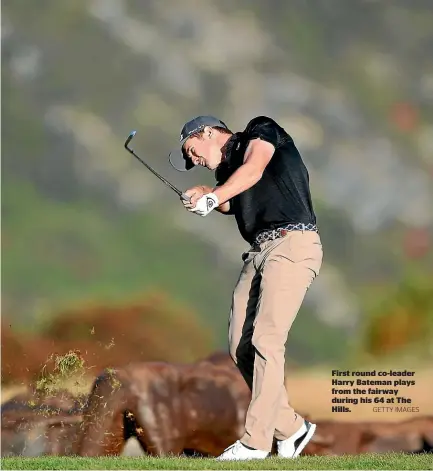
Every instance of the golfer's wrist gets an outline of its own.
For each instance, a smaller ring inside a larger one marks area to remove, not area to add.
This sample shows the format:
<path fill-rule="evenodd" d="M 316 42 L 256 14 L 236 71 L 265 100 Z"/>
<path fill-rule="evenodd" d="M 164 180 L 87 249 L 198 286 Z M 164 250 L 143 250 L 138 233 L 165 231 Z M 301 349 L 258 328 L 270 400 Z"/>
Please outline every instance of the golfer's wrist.
<path fill-rule="evenodd" d="M 222 205 L 228 201 L 228 198 L 225 198 L 223 192 L 221 191 L 221 187 L 217 187 L 214 189 L 210 191 L 215 195 L 218 200 L 218 204 L 221 205 Z"/>

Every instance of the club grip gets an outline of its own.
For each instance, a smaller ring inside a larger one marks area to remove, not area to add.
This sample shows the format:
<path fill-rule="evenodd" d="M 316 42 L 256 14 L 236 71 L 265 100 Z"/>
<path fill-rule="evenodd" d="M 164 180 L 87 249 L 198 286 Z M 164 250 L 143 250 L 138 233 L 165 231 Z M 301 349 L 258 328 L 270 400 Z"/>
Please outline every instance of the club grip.
<path fill-rule="evenodd" d="M 184 193 L 181 194 L 181 199 L 185 201 L 190 201 L 190 197 L 188 196 Z"/>

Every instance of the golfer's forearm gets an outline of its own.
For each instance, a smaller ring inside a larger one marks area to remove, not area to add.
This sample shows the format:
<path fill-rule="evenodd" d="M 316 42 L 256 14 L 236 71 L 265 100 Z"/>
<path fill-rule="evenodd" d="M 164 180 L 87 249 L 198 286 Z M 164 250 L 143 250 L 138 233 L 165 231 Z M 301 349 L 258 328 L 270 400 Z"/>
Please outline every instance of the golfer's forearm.
<path fill-rule="evenodd" d="M 258 182 L 262 176 L 262 172 L 257 170 L 253 165 L 243 164 L 233 174 L 226 182 L 226 183 L 216 188 L 214 191 L 221 205 L 250 188 Z"/>
<path fill-rule="evenodd" d="M 223 213 L 228 213 L 230 210 L 230 202 L 228 201 L 224 203 L 219 205 L 216 209 L 218 212 Z"/>

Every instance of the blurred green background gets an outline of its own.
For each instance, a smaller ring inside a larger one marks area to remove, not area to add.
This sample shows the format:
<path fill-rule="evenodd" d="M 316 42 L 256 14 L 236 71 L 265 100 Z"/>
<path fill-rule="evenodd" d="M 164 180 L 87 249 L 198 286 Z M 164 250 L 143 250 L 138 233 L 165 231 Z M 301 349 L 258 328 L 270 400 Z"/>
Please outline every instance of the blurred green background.
<path fill-rule="evenodd" d="M 274 117 L 294 138 L 308 166 L 325 255 L 322 271 L 310 290 L 289 336 L 286 354 L 298 366 L 357 361 L 399 354 L 430 363 L 433 357 L 433 61 L 433 12 L 430 1 L 293 0 L 241 1 L 184 0 L 179 2 L 148 0 L 3 0 L 2 5 L 2 331 L 2 336 L 44 335 L 50 322 L 69 309 L 85 310 L 89 306 L 129 305 L 155 292 L 164 293 L 175 312 L 190 312 L 200 327 L 192 337 L 182 334 L 165 346 L 175 352 L 177 343 L 195 343 L 202 331 L 209 350 L 227 348 L 227 325 L 232 291 L 241 268 L 241 253 L 247 248 L 232 218 L 215 213 L 204 219 L 186 212 L 175 195 L 122 148 L 131 129 L 138 130 L 133 149 L 182 190 L 197 184 L 213 184 L 213 175 L 200 168 L 185 176 L 171 169 L 166 156 L 177 141 L 183 122 L 198 114 L 213 114 L 224 120 L 234 131 L 242 130 L 251 118 L 263 114 Z M 12 350 L 3 350 L 3 355 L 13 367 Z M 122 333 L 113 331 L 115 341 Z"/>

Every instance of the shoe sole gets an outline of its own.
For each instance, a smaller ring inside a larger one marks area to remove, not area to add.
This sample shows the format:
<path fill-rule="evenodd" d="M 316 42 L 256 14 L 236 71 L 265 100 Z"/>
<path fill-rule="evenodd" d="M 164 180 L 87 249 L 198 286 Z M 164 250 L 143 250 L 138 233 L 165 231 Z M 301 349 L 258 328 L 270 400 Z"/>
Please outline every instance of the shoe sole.
<path fill-rule="evenodd" d="M 298 457 L 312 437 L 315 432 L 316 428 L 316 424 L 311 424 L 311 426 L 308 431 L 304 438 L 297 448 L 293 456 L 293 458 L 294 458 Z"/>

